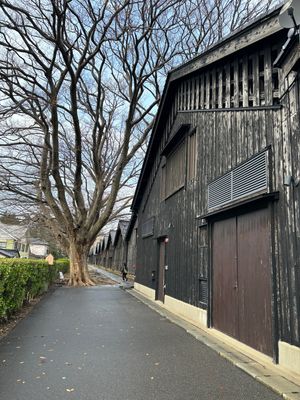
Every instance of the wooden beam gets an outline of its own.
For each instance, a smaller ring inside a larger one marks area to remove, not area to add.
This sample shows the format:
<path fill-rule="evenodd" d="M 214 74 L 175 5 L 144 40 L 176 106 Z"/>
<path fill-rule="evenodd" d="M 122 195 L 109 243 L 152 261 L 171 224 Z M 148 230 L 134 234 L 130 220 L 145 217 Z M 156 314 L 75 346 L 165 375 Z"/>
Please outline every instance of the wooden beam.
<path fill-rule="evenodd" d="M 172 71 L 170 77 L 170 81 L 172 81 L 207 66 L 236 52 L 260 41 L 267 37 L 283 30 L 283 29 L 278 22 L 278 16 L 280 9 L 279 9 L 272 15 L 266 17 L 265 21 L 258 20 L 247 28 L 237 32 L 205 52 L 177 69 Z"/>

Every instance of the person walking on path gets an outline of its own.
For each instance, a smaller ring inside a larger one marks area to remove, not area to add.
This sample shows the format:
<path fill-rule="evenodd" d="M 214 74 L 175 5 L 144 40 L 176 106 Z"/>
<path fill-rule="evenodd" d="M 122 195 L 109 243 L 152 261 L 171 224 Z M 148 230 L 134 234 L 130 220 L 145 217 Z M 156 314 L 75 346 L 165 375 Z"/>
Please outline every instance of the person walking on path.
<path fill-rule="evenodd" d="M 128 273 L 127 265 L 124 261 L 123 266 L 121 270 L 122 274 L 122 280 L 124 281 L 128 281 L 127 275 Z"/>

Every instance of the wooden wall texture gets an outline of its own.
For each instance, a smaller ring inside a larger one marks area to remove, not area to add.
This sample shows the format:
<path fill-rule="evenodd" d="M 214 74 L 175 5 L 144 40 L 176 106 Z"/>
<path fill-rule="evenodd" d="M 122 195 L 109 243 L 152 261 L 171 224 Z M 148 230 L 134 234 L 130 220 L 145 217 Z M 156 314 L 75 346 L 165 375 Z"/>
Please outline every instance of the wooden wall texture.
<path fill-rule="evenodd" d="M 300 187 L 287 187 L 283 185 L 284 176 L 291 175 L 300 179 L 299 94 L 299 74 L 293 72 L 283 78 L 281 71 L 273 68 L 272 64 L 285 37 L 281 32 L 247 48 L 198 71 L 190 64 L 191 74 L 183 77 L 176 71 L 177 80 L 170 84 L 153 142 L 144 174 L 147 178 L 143 183 L 142 196 L 138 208 L 138 216 L 136 278 L 137 282 L 155 289 L 157 282 L 152 279 L 152 271 L 156 271 L 158 263 L 158 237 L 169 236 L 166 257 L 166 294 L 195 306 L 201 306 L 199 295 L 201 278 L 208 278 L 209 274 L 207 226 L 199 227 L 199 221 L 196 217 L 207 213 L 207 184 L 268 146 L 271 150 L 272 191 L 279 191 L 279 200 L 274 203 L 274 217 L 272 228 L 274 243 L 273 266 L 279 337 L 287 342 L 299 345 L 300 277 L 300 224 L 299 205 Z M 182 124 L 187 124 L 196 129 L 197 161 L 196 179 L 186 180 L 183 188 L 165 200 L 161 202 L 161 170 L 165 158 L 160 154 L 168 142 Z M 153 236 L 142 238 L 142 224 L 151 217 L 155 218 Z"/>

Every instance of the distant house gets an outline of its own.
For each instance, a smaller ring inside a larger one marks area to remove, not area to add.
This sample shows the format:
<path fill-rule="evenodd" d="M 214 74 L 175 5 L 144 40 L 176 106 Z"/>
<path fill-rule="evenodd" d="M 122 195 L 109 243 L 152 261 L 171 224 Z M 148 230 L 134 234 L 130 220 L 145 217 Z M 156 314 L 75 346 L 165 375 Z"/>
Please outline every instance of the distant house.
<path fill-rule="evenodd" d="M 1 249 L 0 256 L 2 258 L 6 258 L 20 257 L 20 253 L 19 253 L 21 241 L 25 236 L 26 232 L 26 227 L 17 225 L 7 225 L 0 222 L 0 251 Z"/>
<path fill-rule="evenodd" d="M 11 257 L 32 258 L 45 258 L 48 253 L 48 243 L 37 238 L 31 238 L 27 236 L 28 227 L 23 225 L 11 225 L 0 223 L 0 257 L 6 257 L 13 258 Z"/>
<path fill-rule="evenodd" d="M 49 247 L 48 243 L 42 240 L 35 238 L 30 238 L 25 240 L 28 242 L 24 244 L 26 245 L 24 246 L 28 246 L 28 258 L 45 258 L 49 252 Z"/>

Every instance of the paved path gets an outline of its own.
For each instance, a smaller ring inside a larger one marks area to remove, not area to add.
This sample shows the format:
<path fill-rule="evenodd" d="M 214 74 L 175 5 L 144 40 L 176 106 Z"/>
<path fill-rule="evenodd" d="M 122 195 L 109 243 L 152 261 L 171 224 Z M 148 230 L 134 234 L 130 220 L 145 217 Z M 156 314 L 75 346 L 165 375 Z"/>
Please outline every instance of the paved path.
<path fill-rule="evenodd" d="M 106 270 L 103 268 L 91 265 L 89 265 L 89 269 L 94 271 L 99 274 L 116 282 L 119 283 L 120 286 L 125 289 L 129 289 L 134 287 L 133 280 L 123 281 L 121 276 L 119 274 Z"/>
<path fill-rule="evenodd" d="M 39 303 L 28 317 L 19 323 L 9 336 L 0 341 L 0 398 L 4 400 L 53 400 L 57 399 L 96 400 L 238 400 L 246 399 L 274 400 L 280 397 L 235 367 L 180 328 L 146 306 L 134 297 L 117 287 L 107 286 L 102 287 L 74 289 L 61 287 L 50 293 Z"/>

